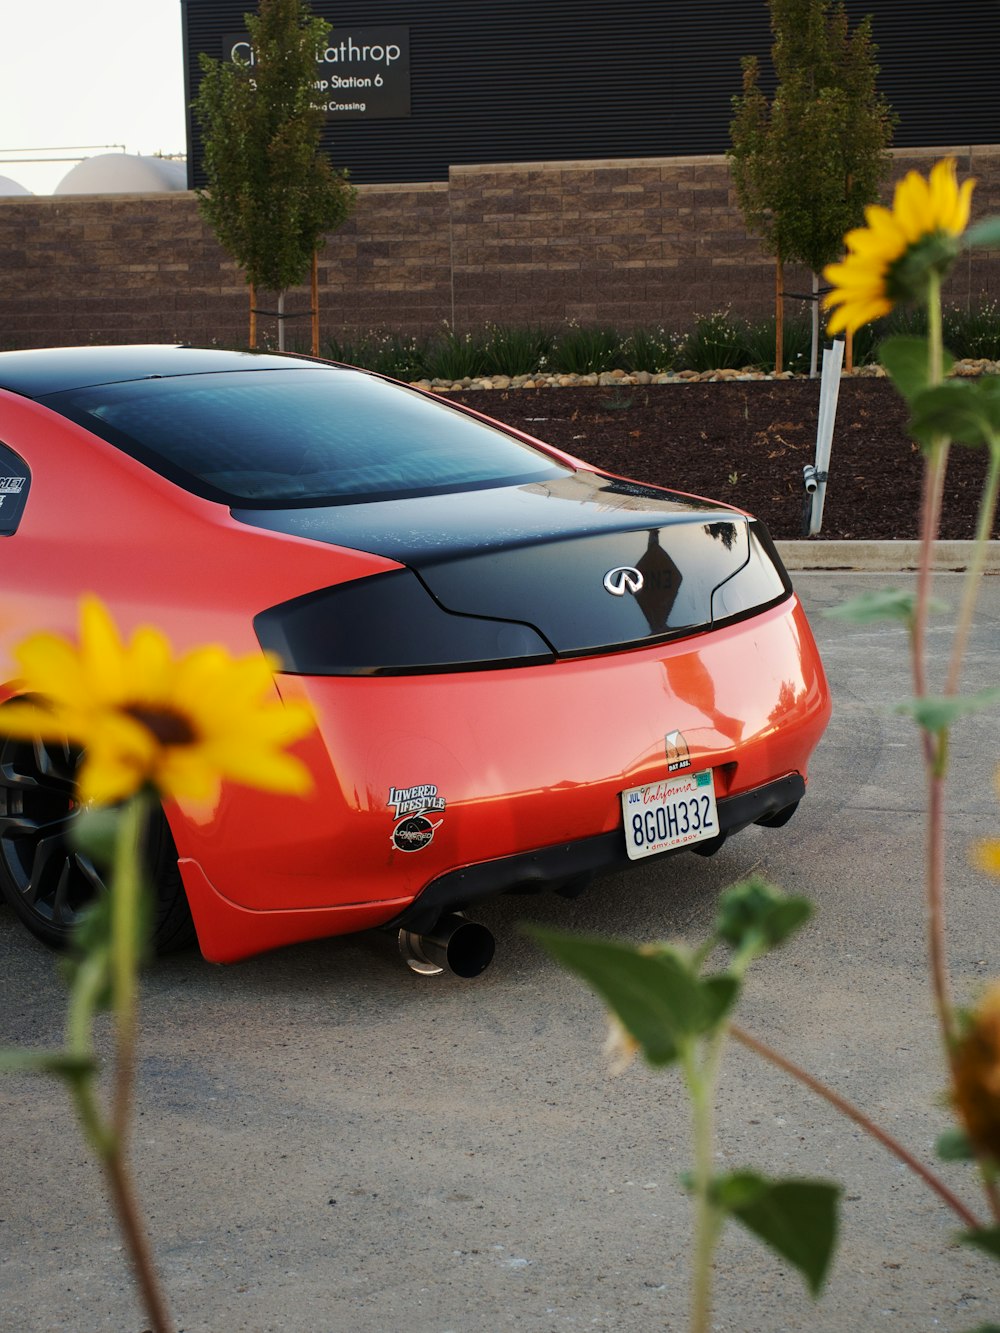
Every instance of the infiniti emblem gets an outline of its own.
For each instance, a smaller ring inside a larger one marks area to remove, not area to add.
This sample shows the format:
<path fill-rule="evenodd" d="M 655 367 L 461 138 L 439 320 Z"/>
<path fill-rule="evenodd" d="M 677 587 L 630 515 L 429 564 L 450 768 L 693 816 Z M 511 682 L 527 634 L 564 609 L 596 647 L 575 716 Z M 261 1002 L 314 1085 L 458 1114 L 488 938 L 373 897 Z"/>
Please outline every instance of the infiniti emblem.
<path fill-rule="evenodd" d="M 633 567 L 616 567 L 605 574 L 603 581 L 603 585 L 608 592 L 616 596 L 623 596 L 626 590 L 634 594 L 642 589 L 644 580 L 640 571 Z"/>

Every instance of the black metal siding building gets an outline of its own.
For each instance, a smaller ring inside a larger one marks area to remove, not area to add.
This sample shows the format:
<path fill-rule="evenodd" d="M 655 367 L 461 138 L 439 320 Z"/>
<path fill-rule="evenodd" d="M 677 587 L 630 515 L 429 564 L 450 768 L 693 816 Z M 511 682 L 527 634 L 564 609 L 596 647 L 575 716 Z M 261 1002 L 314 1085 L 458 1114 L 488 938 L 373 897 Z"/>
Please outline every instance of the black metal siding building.
<path fill-rule="evenodd" d="M 764 0 L 632 0 L 618 6 L 592 0 L 312 0 L 312 9 L 332 24 L 331 44 L 359 30 L 375 40 L 390 30 L 406 33 L 408 114 L 373 115 L 365 93 L 347 92 L 338 106 L 360 108 L 329 115 L 322 144 L 336 167 L 348 167 L 356 184 L 446 180 L 449 167 L 463 164 L 683 156 L 725 152 L 733 97 L 740 89 L 740 57 L 755 53 L 769 69 L 769 13 Z M 993 0 L 846 0 L 852 22 L 871 12 L 881 74 L 878 84 L 899 117 L 896 147 L 963 146 L 1000 143 L 1000 98 L 995 91 L 1000 40 L 1000 2 Z M 222 59 L 227 38 L 242 31 L 251 0 L 181 0 L 188 101 L 198 87 L 198 52 Z M 189 119 L 189 183 L 204 185 L 197 128 Z"/>

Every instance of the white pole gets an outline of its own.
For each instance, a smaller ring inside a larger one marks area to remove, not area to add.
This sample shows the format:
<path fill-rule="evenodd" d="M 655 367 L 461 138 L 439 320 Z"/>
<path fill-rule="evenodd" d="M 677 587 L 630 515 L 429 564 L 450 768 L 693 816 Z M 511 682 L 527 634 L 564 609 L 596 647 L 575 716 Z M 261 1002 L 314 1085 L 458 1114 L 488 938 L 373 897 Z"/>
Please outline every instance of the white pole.
<path fill-rule="evenodd" d="M 814 488 L 808 536 L 818 535 L 821 527 L 838 400 L 844 349 L 844 340 L 835 339 L 831 347 L 824 349 L 817 434 L 815 466 L 813 470 L 806 468 L 806 489 Z"/>

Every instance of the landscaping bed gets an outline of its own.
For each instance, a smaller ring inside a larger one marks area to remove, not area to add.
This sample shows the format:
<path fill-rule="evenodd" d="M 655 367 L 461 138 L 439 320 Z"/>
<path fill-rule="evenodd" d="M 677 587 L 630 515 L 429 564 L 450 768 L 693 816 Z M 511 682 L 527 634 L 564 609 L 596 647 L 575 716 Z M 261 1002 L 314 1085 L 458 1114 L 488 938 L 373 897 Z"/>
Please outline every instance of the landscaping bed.
<path fill-rule="evenodd" d="M 598 467 L 631 478 L 725 501 L 762 517 L 777 540 L 802 536 L 803 465 L 814 460 L 820 381 L 760 378 L 721 381 L 452 391 L 448 396 L 569 452 Z M 907 409 L 889 380 L 862 376 L 842 379 L 820 540 L 915 539 L 921 488 L 922 456 L 907 434 Z M 972 538 L 985 466 L 983 450 L 952 449 L 940 536 L 952 540 Z"/>

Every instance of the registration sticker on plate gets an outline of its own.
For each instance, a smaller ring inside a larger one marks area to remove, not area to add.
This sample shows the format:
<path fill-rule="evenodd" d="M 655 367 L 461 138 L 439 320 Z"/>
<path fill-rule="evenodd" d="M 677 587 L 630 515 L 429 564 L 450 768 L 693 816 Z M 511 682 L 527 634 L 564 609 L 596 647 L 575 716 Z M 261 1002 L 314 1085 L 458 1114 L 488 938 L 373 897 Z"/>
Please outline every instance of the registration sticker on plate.
<path fill-rule="evenodd" d="M 719 835 L 719 828 L 712 770 L 680 775 L 625 791 L 621 794 L 627 851 L 630 859 L 637 859 L 671 849 L 683 847 Z"/>

